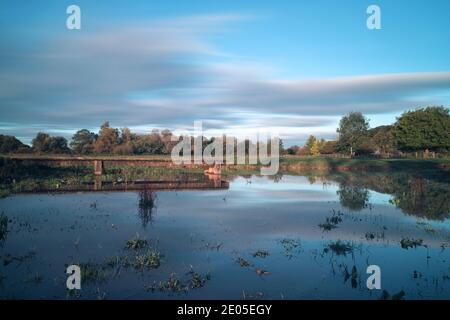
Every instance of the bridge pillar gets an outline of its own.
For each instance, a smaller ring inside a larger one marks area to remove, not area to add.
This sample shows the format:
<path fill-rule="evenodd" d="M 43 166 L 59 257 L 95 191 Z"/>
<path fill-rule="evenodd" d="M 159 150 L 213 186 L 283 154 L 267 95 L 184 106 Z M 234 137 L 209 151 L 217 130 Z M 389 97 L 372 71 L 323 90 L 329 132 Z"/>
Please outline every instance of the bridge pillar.
<path fill-rule="evenodd" d="M 102 175 L 103 167 L 103 161 L 99 160 L 94 160 L 94 174 L 97 175 Z"/>

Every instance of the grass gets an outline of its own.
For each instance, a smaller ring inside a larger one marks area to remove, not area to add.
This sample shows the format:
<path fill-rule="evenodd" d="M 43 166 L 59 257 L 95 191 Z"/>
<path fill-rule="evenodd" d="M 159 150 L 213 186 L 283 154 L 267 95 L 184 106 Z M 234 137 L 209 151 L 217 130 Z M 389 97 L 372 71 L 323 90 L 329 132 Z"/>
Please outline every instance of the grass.
<path fill-rule="evenodd" d="M 88 262 L 86 263 L 73 263 L 80 267 L 81 274 L 81 278 L 83 283 L 104 283 L 108 280 L 113 277 L 115 273 L 112 269 L 111 265 L 105 264 L 100 264 L 92 262 Z"/>
<path fill-rule="evenodd" d="M 339 240 L 329 243 L 324 250 L 325 254 L 326 253 L 330 251 L 339 256 L 345 256 L 348 254 L 353 253 L 353 252 L 355 248 L 354 244 L 350 243 L 351 242 L 346 242 Z"/>
<path fill-rule="evenodd" d="M 299 252 L 301 249 L 301 244 L 299 240 L 285 238 L 278 241 L 283 246 L 284 250 L 284 255 L 290 259 L 294 257 L 295 254 L 299 253 Z"/>
<path fill-rule="evenodd" d="M 161 255 L 159 251 L 151 250 L 143 254 L 136 255 L 134 262 L 134 268 L 143 270 L 141 269 L 147 268 L 154 269 L 159 267 L 160 265 L 160 261 Z"/>
<path fill-rule="evenodd" d="M 251 266 L 250 262 L 249 262 L 245 259 L 241 257 L 238 257 L 236 260 L 237 263 L 242 267 L 249 267 Z"/>
<path fill-rule="evenodd" d="M 399 292 L 391 296 L 387 290 L 383 289 L 382 293 L 378 300 L 403 300 L 405 295 L 405 292 L 402 290 Z"/>
<path fill-rule="evenodd" d="M 209 273 L 204 274 L 200 274 L 192 270 L 185 274 L 189 276 L 187 280 L 182 280 L 178 278 L 175 274 L 171 274 L 168 279 L 168 280 L 156 282 L 156 280 L 153 284 L 145 286 L 147 290 L 153 292 L 155 291 L 180 293 L 181 292 L 187 292 L 191 289 L 198 289 L 203 287 L 211 278 Z"/>
<path fill-rule="evenodd" d="M 147 240 L 145 239 L 141 239 L 139 236 L 139 234 L 136 234 L 136 236 L 126 242 L 126 248 L 128 249 L 137 250 L 142 249 L 148 247 L 149 244 Z"/>
<path fill-rule="evenodd" d="M 257 250 L 256 252 L 251 255 L 254 257 L 266 258 L 269 254 L 269 252 L 265 250 Z"/>
<path fill-rule="evenodd" d="M 419 246 L 424 246 L 425 248 L 425 245 L 423 245 L 423 239 L 405 238 L 403 238 L 400 242 L 402 248 L 407 250 L 410 248 L 415 248 Z"/>
<path fill-rule="evenodd" d="M 337 225 L 342 222 L 342 217 L 343 215 L 344 214 L 339 211 L 336 212 L 334 209 L 332 211 L 333 213 L 331 217 L 327 217 L 325 222 L 318 225 L 321 228 L 325 231 L 329 231 L 333 229 L 337 228 Z"/>

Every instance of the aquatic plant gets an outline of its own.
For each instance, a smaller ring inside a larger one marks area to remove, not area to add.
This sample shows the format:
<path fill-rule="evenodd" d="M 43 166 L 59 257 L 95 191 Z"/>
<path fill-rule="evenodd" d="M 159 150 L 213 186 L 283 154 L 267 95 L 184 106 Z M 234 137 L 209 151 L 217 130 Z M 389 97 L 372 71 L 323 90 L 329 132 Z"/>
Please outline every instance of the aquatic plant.
<path fill-rule="evenodd" d="M 268 256 L 269 255 L 268 251 L 264 250 L 257 250 L 256 252 L 252 254 L 253 257 L 257 257 L 264 258 Z"/>
<path fill-rule="evenodd" d="M 333 213 L 331 217 L 327 217 L 324 223 L 319 224 L 319 227 L 323 229 L 325 231 L 329 231 L 333 229 L 337 228 L 337 225 L 342 222 L 342 216 L 344 215 L 343 213 L 339 211 L 335 211 L 333 208 L 332 211 Z"/>
<path fill-rule="evenodd" d="M 80 267 L 81 274 L 81 278 L 83 281 L 83 283 L 104 283 L 115 275 L 115 273 L 109 265 L 105 264 L 100 264 L 92 262 L 85 263 L 73 263 Z"/>
<path fill-rule="evenodd" d="M 136 256 L 133 264 L 135 268 L 139 269 L 150 268 L 158 268 L 160 265 L 160 256 L 161 256 L 159 251 L 155 251 L 151 250 L 153 251 L 149 251 L 144 254 L 138 255 Z"/>
<path fill-rule="evenodd" d="M 251 265 L 248 261 L 241 257 L 238 257 L 236 260 L 237 263 L 242 267 L 250 267 Z"/>
<path fill-rule="evenodd" d="M 154 281 L 152 285 L 146 286 L 146 290 L 154 292 L 155 291 L 161 291 L 180 292 L 187 291 L 187 289 L 186 285 L 183 285 L 181 281 L 177 278 L 175 274 L 171 274 L 168 280 L 164 281 L 155 282 Z"/>
<path fill-rule="evenodd" d="M 289 258 L 289 259 L 293 258 L 295 254 L 298 254 L 301 250 L 301 244 L 299 240 L 284 238 L 286 239 L 283 239 L 279 240 L 279 242 L 283 247 L 285 256 Z"/>
<path fill-rule="evenodd" d="M 400 242 L 402 248 L 404 249 L 415 248 L 419 246 L 426 246 L 424 245 L 423 244 L 423 239 L 403 238 Z"/>
<path fill-rule="evenodd" d="M 355 247 L 354 244 L 348 242 L 344 242 L 340 240 L 336 240 L 338 241 L 332 242 L 329 244 L 324 248 L 324 252 L 326 253 L 330 251 L 336 254 L 337 255 L 341 255 L 345 256 L 348 254 L 353 252 Z"/>
<path fill-rule="evenodd" d="M 405 292 L 402 290 L 399 292 L 391 296 L 387 290 L 383 289 L 381 296 L 377 299 L 380 300 L 403 300 L 405 295 Z"/>
<path fill-rule="evenodd" d="M 142 249 L 148 246 L 149 242 L 145 239 L 141 239 L 139 236 L 139 234 L 136 234 L 136 236 L 126 242 L 126 248 L 135 250 Z"/>
<path fill-rule="evenodd" d="M 210 272 L 203 275 L 198 273 L 191 269 L 187 274 L 190 278 L 184 281 L 180 280 L 173 272 L 169 277 L 169 279 L 165 281 L 153 282 L 154 283 L 145 287 L 148 291 L 165 291 L 178 293 L 182 292 L 186 292 L 192 289 L 198 289 L 203 287 L 207 281 L 211 279 Z"/>
<path fill-rule="evenodd" d="M 192 270 L 188 272 L 188 276 L 189 274 L 191 278 L 189 281 L 189 287 L 192 289 L 200 288 L 203 287 L 206 282 L 211 278 L 209 273 L 207 273 L 204 275 L 199 274 Z"/>

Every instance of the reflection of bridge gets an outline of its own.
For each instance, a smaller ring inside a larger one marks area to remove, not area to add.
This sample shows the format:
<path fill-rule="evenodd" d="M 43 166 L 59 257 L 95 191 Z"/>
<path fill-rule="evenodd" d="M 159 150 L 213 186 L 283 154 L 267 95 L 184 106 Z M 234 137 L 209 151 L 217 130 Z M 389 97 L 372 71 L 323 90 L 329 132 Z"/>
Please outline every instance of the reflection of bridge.
<path fill-rule="evenodd" d="M 3 155 L 1 156 L 10 160 L 28 164 L 37 164 L 51 166 L 71 167 L 72 166 L 93 166 L 95 175 L 102 175 L 106 163 L 110 166 L 132 166 L 159 167 L 177 167 L 178 165 L 172 163 L 170 157 L 142 156 L 79 156 L 47 155 L 43 156 L 37 155 Z M 205 168 L 209 166 L 203 164 L 188 164 L 182 166 L 187 167 L 198 167 Z"/>
<path fill-rule="evenodd" d="M 147 190 L 151 191 L 164 190 L 201 190 L 224 189 L 229 189 L 229 182 L 219 179 L 211 179 L 207 177 L 202 177 L 197 179 L 193 179 L 176 181 L 158 181 L 140 180 L 125 182 L 102 181 L 101 177 L 99 176 L 94 180 L 95 181 L 77 184 L 62 184 L 56 187 L 48 188 L 42 188 L 38 190 L 34 190 L 33 193 L 38 192 L 70 192 L 93 191 L 134 191 Z"/>

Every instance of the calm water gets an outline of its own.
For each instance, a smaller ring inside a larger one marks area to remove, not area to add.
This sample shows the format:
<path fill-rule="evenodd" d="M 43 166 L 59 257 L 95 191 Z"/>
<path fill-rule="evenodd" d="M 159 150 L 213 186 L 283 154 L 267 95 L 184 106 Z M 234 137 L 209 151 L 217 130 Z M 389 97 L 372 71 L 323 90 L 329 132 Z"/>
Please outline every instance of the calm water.
<path fill-rule="evenodd" d="M 381 286 L 392 295 L 404 291 L 406 299 L 450 299 L 450 254 L 449 185 L 407 177 L 373 176 L 359 177 L 339 176 L 318 178 L 285 175 L 274 178 L 260 177 L 239 177 L 232 179 L 229 190 L 159 191 L 154 193 L 155 206 L 142 205 L 144 194 L 136 192 L 99 192 L 17 195 L 0 200 L 0 210 L 7 219 L 7 232 L 0 236 L 0 298 L 117 299 L 198 299 L 224 298 L 229 299 L 378 299 L 382 290 L 369 291 L 366 286 L 366 267 L 373 264 L 380 265 L 382 275 Z M 82 290 L 77 293 L 67 291 L 65 268 L 71 263 L 85 266 Z M 149 250 L 160 252 L 160 266 L 136 267 L 135 258 Z M 136 250 L 126 248 L 127 241 L 137 236 L 148 241 L 148 247 Z M 423 242 L 417 247 L 402 247 L 401 240 L 406 238 Z M 170 279 L 178 279 L 177 285 L 169 286 Z"/>

